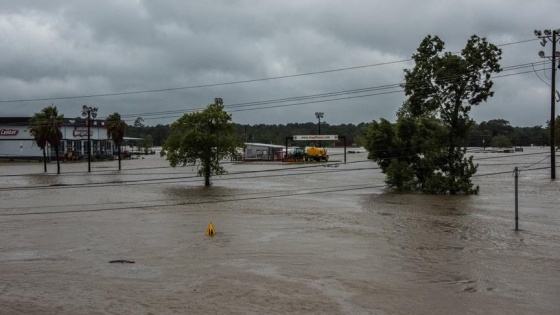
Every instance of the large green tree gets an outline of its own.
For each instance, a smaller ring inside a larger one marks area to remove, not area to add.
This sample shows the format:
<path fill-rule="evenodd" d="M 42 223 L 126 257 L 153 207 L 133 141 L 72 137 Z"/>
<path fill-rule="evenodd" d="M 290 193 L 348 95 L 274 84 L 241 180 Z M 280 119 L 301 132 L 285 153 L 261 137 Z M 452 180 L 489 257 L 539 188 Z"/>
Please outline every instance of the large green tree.
<path fill-rule="evenodd" d="M 64 120 L 64 116 L 59 114 L 56 106 L 52 105 L 42 108 L 41 112 L 35 114 L 30 120 L 30 128 L 29 126 L 30 133 L 35 139 L 38 146 L 43 150 L 44 164 L 46 173 L 46 154 L 45 150 L 47 142 L 54 148 L 57 162 L 57 174 L 60 174 L 60 143 L 63 137 L 61 130 L 62 125 Z"/>
<path fill-rule="evenodd" d="M 117 147 L 118 161 L 118 169 L 121 170 L 121 147 L 127 126 L 126 122 L 122 120 L 120 114 L 115 112 L 107 117 L 106 122 L 107 132 L 107 136 L 114 142 Z"/>
<path fill-rule="evenodd" d="M 224 106 L 220 104 L 210 104 L 206 109 L 200 112 L 195 112 L 184 115 L 171 125 L 171 133 L 164 143 L 162 147 L 161 155 L 166 157 L 171 166 L 199 165 L 198 172 L 198 176 L 204 176 L 205 180 L 205 186 L 211 186 L 210 179 L 212 175 L 220 175 L 226 173 L 226 170 L 220 165 L 220 161 L 227 158 L 234 158 L 239 156 L 237 149 L 243 146 L 243 144 L 237 135 L 233 124 L 231 115 L 224 111 Z"/>
<path fill-rule="evenodd" d="M 401 134 L 396 134 L 398 141 L 394 141 L 393 148 L 400 148 L 399 156 L 407 156 L 405 160 L 392 158 L 390 164 L 392 168 L 386 170 L 388 179 L 396 173 L 403 183 L 396 182 L 395 189 L 410 187 L 431 193 L 470 194 L 478 192 L 478 187 L 474 188 L 470 178 L 477 170 L 471 158 L 465 158 L 467 136 L 473 123 L 469 117 L 471 108 L 485 101 L 493 95 L 492 89 L 493 83 L 491 79 L 492 74 L 500 71 L 501 50 L 483 38 L 473 35 L 459 55 L 444 51 L 444 43 L 439 37 L 428 35 L 421 43 L 413 58 L 415 65 L 412 69 L 405 69 L 405 82 L 403 86 L 408 98 L 398 112 L 397 131 L 401 130 Z M 423 132 L 431 138 L 415 136 Z M 382 160 L 373 158 L 378 162 L 388 163 L 386 158 Z M 412 175 L 407 175 L 402 169 L 407 169 Z"/>

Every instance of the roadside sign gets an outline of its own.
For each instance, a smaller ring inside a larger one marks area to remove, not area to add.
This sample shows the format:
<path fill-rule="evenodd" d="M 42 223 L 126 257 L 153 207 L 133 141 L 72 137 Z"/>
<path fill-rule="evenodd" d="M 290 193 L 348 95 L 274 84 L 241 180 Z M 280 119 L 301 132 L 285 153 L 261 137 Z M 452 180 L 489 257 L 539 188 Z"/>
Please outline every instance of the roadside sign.
<path fill-rule="evenodd" d="M 294 135 L 293 138 L 294 141 L 298 141 L 317 140 L 330 140 L 334 141 L 338 140 L 338 135 Z"/>

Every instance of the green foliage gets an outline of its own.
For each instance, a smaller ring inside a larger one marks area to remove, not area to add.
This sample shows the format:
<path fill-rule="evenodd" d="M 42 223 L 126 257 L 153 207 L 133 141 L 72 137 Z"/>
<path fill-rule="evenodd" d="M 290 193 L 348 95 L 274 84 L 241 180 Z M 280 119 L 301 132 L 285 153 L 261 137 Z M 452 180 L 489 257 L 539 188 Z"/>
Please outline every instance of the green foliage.
<path fill-rule="evenodd" d="M 143 125 L 144 119 L 141 117 L 137 117 L 134 122 L 133 125 L 135 127 L 144 127 L 144 123 Z"/>
<path fill-rule="evenodd" d="M 412 190 L 415 186 L 415 181 L 414 172 L 410 164 L 404 161 L 400 161 L 397 159 L 392 159 L 389 165 L 386 169 L 386 177 L 385 181 L 389 189 L 396 191 L 408 191 Z"/>
<path fill-rule="evenodd" d="M 486 131 L 486 133 L 492 137 L 496 136 L 501 135 L 505 136 L 509 138 L 514 132 L 514 128 L 510 125 L 509 121 L 502 119 L 492 119 L 492 120 L 480 122 L 479 129 Z"/>
<path fill-rule="evenodd" d="M 233 123 L 235 131 L 239 138 L 246 142 L 268 143 L 285 145 L 286 138 L 295 135 L 318 134 L 318 127 L 316 122 L 309 122 L 307 123 L 296 123 L 267 125 L 263 124 L 253 125 L 244 125 Z M 333 134 L 346 137 L 347 146 L 365 146 L 365 137 L 366 123 L 361 123 L 357 125 L 351 124 L 331 125 L 322 121 L 321 134 Z M 132 125 L 127 127 L 125 136 L 139 138 L 144 138 L 148 135 L 152 136 L 154 146 L 161 146 L 165 140 L 171 133 L 170 125 L 163 125 L 159 124 L 155 126 L 140 126 L 136 127 Z M 323 146 L 330 146 L 335 145 L 334 141 L 322 141 Z M 298 145 L 310 145 L 314 143 L 303 143 L 299 142 Z M 336 145 L 343 145 L 341 139 Z"/>
<path fill-rule="evenodd" d="M 285 144 L 286 138 L 295 135 L 307 135 L 318 134 L 318 127 L 317 122 L 310 122 L 306 123 L 289 123 L 285 125 L 281 124 L 269 125 L 262 124 L 254 125 L 245 125 L 235 124 L 236 131 L 240 138 L 245 142 L 277 144 Z M 331 125 L 323 121 L 321 123 L 321 134 L 333 134 L 346 137 L 347 146 L 358 145 L 363 145 L 363 140 L 361 143 L 359 138 L 363 138 L 366 124 L 362 123 L 358 125 L 351 124 Z M 322 146 L 330 146 L 334 145 L 334 141 L 322 141 Z M 311 141 L 307 143 L 298 142 L 298 145 L 318 145 Z M 341 139 L 337 145 L 343 145 Z"/>
<path fill-rule="evenodd" d="M 388 121 L 382 118 L 379 122 L 373 120 L 366 132 L 366 148 L 368 152 L 368 158 L 378 162 L 378 164 L 383 172 L 385 173 L 390 165 L 393 159 L 397 159 L 399 155 L 397 151 L 400 146 L 396 137 L 396 128 Z"/>
<path fill-rule="evenodd" d="M 43 151 L 44 158 L 46 159 L 45 149 L 48 142 L 54 149 L 57 161 L 57 173 L 60 174 L 60 164 L 59 160 L 60 152 L 60 143 L 63 137 L 61 130 L 62 125 L 64 121 L 64 115 L 59 115 L 56 106 L 51 105 L 42 109 L 42 111 L 35 114 L 30 120 L 30 125 L 29 129 L 30 133 L 35 139 L 37 144 Z"/>
<path fill-rule="evenodd" d="M 121 118 L 120 114 L 115 112 L 107 117 L 106 122 L 107 132 L 107 136 L 112 139 L 116 146 L 120 146 L 122 143 L 127 125 Z"/>
<path fill-rule="evenodd" d="M 148 134 L 143 139 L 144 148 L 144 152 L 147 154 L 149 149 L 153 147 L 153 138 L 152 136 Z"/>
<path fill-rule="evenodd" d="M 125 133 L 126 137 L 140 138 L 144 138 L 148 135 L 150 135 L 153 141 L 152 146 L 162 146 L 166 138 L 170 135 L 171 131 L 170 125 L 165 125 L 159 124 L 155 126 L 144 126 L 138 127 L 132 126 L 128 126 Z"/>
<path fill-rule="evenodd" d="M 115 112 L 107 117 L 106 122 L 107 132 L 107 136 L 112 139 L 117 147 L 118 165 L 119 170 L 121 170 L 121 158 L 122 160 L 121 151 L 121 145 L 123 141 L 124 136 L 127 125 L 121 118 L 120 114 Z"/>
<path fill-rule="evenodd" d="M 493 147 L 499 148 L 510 147 L 512 146 L 510 139 L 507 136 L 503 135 L 500 135 L 493 137 L 490 145 Z"/>
<path fill-rule="evenodd" d="M 382 171 L 386 176 L 386 182 L 389 189 L 399 191 L 413 190 L 418 189 L 423 190 L 426 181 L 434 171 L 435 167 L 430 161 L 436 157 L 444 137 L 444 129 L 439 120 L 432 117 L 413 118 L 400 116 L 394 125 L 382 118 L 379 123 L 374 121 L 370 124 L 366 134 L 368 157 L 378 163 Z"/>
<path fill-rule="evenodd" d="M 491 74 L 500 71 L 501 50 L 474 34 L 468 41 L 460 55 L 444 51 L 444 42 L 437 36 L 426 36 L 413 56 L 415 68 L 405 70 L 405 94 L 409 97 L 397 113 L 398 119 L 395 125 L 383 120 L 379 124 L 373 121 L 367 134 L 368 148 L 371 158 L 378 163 L 387 177 L 386 181 L 390 189 L 399 190 L 418 189 L 428 193 L 470 194 L 478 192 L 478 187 L 474 188 L 470 179 L 477 168 L 472 162 L 472 157 L 468 159 L 464 157 L 470 129 L 474 124 L 469 117 L 470 109 L 493 96 Z"/>
<path fill-rule="evenodd" d="M 224 106 L 220 104 L 211 104 L 203 111 L 186 114 L 171 125 L 171 134 L 164 143 L 162 148 L 161 155 L 166 157 L 172 167 L 179 165 L 195 165 L 199 164 L 198 175 L 205 177 L 205 186 L 210 186 L 210 177 L 213 175 L 220 175 L 226 173 L 225 169 L 218 163 L 225 158 L 238 158 L 237 148 L 242 147 L 243 143 L 237 136 L 229 114 L 224 111 Z"/>

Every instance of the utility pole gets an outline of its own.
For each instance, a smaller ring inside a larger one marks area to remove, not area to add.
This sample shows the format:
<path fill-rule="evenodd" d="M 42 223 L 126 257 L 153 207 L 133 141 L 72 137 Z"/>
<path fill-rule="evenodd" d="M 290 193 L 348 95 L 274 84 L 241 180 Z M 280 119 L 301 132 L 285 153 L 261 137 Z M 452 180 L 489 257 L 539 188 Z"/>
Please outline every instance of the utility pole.
<path fill-rule="evenodd" d="M 87 144 L 88 142 L 88 172 L 91 172 L 91 148 L 92 150 L 91 141 L 91 125 L 92 123 L 91 118 L 95 119 L 97 116 L 98 107 L 88 107 L 87 105 L 83 105 L 82 110 L 82 116 L 87 118 L 86 119 L 87 130 L 88 136 L 87 134 L 88 139 Z"/>
<path fill-rule="evenodd" d="M 551 169 L 551 180 L 556 178 L 556 164 L 555 160 L 556 155 L 555 144 L 555 112 L 556 82 L 555 78 L 556 74 L 556 61 L 560 56 L 560 52 L 556 51 L 556 47 L 559 37 L 560 29 L 554 30 L 546 29 L 542 31 L 540 30 L 534 30 L 534 35 L 541 39 L 541 46 L 545 46 L 547 43 L 547 38 L 552 44 L 552 54 L 548 57 L 543 50 L 538 52 L 539 57 L 551 60 L 552 69 L 551 80 L 551 104 L 550 133 Z"/>
<path fill-rule="evenodd" d="M 315 112 L 315 115 L 318 120 L 318 134 L 321 135 L 321 118 L 325 117 L 323 112 Z M 322 147 L 321 141 L 319 141 L 319 147 Z"/>

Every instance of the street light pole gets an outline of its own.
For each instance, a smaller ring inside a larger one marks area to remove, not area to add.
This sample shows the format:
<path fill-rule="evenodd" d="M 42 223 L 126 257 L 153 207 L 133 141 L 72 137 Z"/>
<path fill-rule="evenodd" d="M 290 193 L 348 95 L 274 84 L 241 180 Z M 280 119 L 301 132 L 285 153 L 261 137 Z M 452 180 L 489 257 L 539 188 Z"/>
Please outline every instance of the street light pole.
<path fill-rule="evenodd" d="M 551 62 L 552 62 L 551 90 L 551 119 L 550 123 L 551 133 L 551 178 L 554 179 L 556 178 L 556 170 L 555 157 L 556 155 L 555 150 L 555 117 L 555 98 L 556 84 L 555 80 L 556 76 L 556 52 L 557 54 L 556 47 L 558 34 L 558 30 L 554 30 L 553 33 L 552 50 L 553 54 Z"/>
<path fill-rule="evenodd" d="M 325 117 L 323 112 L 315 112 L 315 115 L 318 120 L 318 134 L 321 135 L 321 118 Z M 319 141 L 319 147 L 322 147 L 321 141 Z"/>
<path fill-rule="evenodd" d="M 551 82 L 551 106 L 550 131 L 550 135 L 551 169 L 551 180 L 556 178 L 556 164 L 555 160 L 556 155 L 555 144 L 555 116 L 556 79 L 555 81 L 556 73 L 556 61 L 560 56 L 560 52 L 556 51 L 556 45 L 558 41 L 558 36 L 560 32 L 560 29 L 554 30 L 550 30 L 548 29 L 543 31 L 539 30 L 535 30 L 534 33 L 538 38 L 542 39 L 541 44 L 544 48 L 547 42 L 547 39 L 552 42 L 552 52 L 551 56 L 546 56 L 543 50 L 539 52 L 539 57 L 551 60 L 552 67 Z"/>
<path fill-rule="evenodd" d="M 91 136 L 90 132 L 91 130 L 91 118 L 96 118 L 98 109 L 97 107 L 88 107 L 87 105 L 83 105 L 82 110 L 82 115 L 83 117 L 87 117 L 86 119 L 88 142 L 87 140 L 88 146 L 88 172 L 91 172 Z"/>

